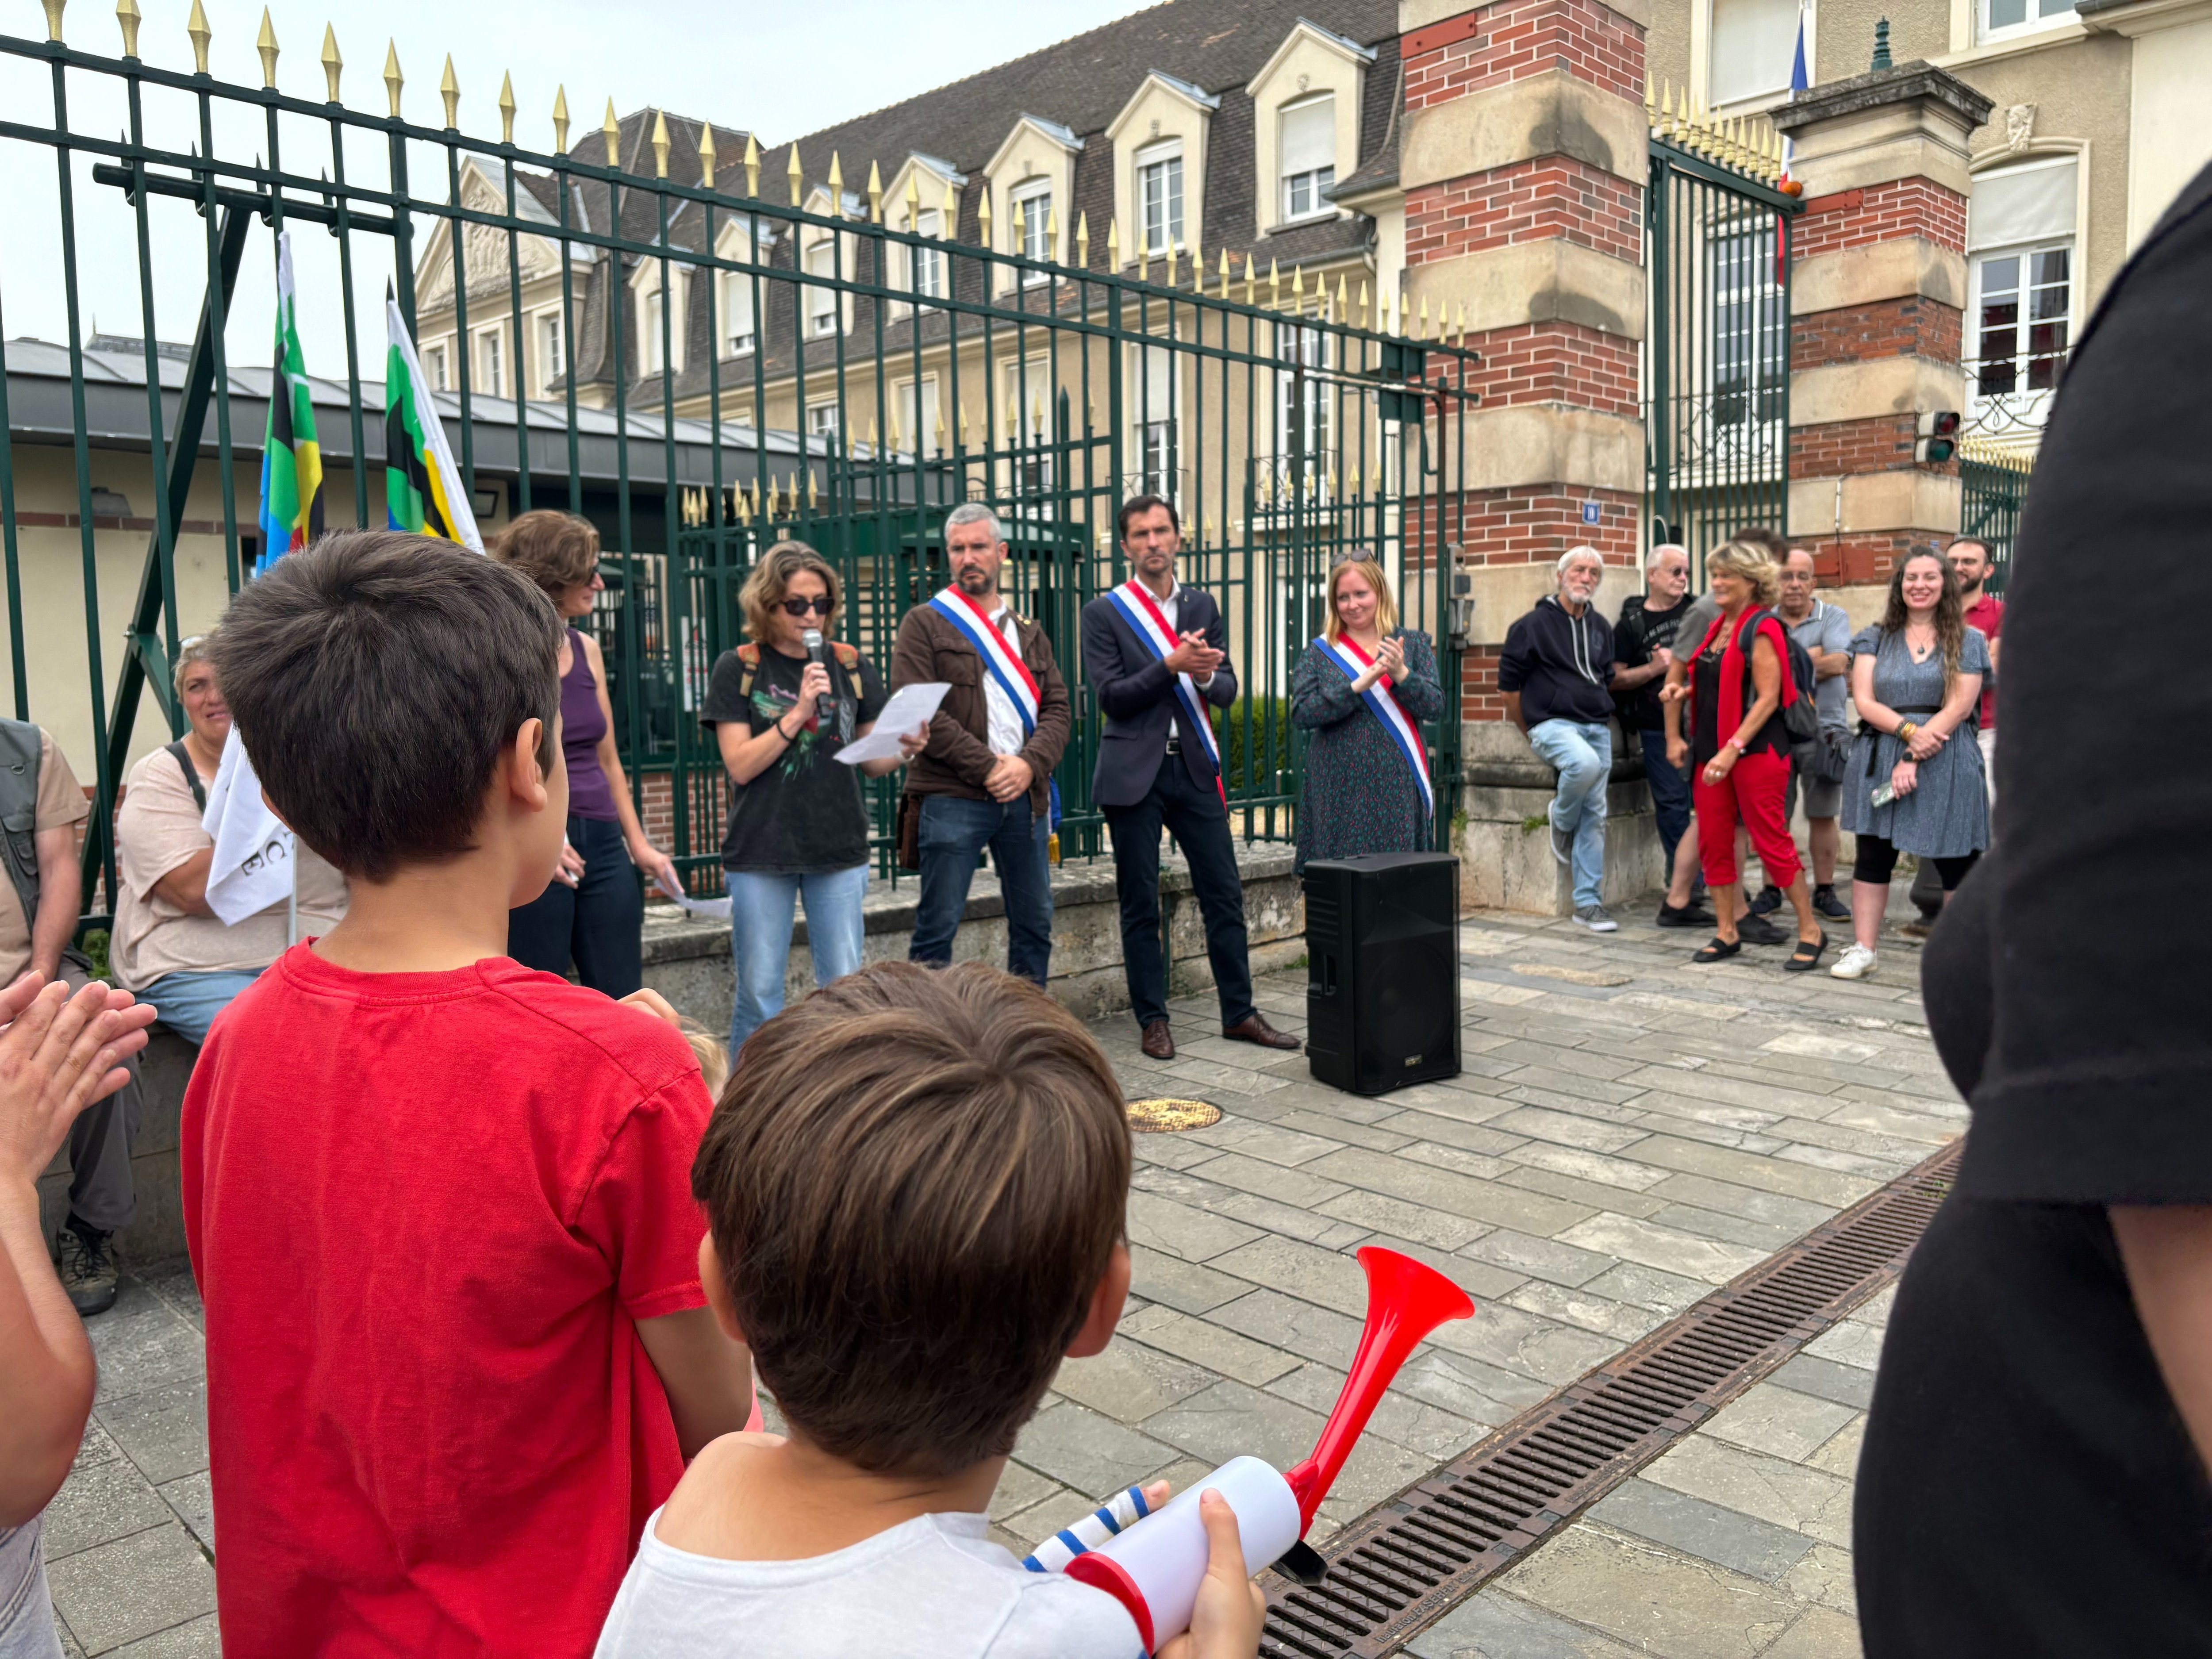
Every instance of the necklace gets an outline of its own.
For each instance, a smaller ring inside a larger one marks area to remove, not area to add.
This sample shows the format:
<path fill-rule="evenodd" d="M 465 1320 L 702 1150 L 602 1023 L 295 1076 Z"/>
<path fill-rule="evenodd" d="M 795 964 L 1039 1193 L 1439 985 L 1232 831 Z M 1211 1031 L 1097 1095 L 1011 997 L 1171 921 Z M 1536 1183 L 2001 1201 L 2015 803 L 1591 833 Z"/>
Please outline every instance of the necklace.
<path fill-rule="evenodd" d="M 1933 623 L 1925 626 L 1924 643 L 1914 637 L 1917 629 L 1916 625 L 1909 623 L 1904 632 L 1908 651 L 1915 663 L 1926 660 L 1936 648 L 1937 640 Z"/>

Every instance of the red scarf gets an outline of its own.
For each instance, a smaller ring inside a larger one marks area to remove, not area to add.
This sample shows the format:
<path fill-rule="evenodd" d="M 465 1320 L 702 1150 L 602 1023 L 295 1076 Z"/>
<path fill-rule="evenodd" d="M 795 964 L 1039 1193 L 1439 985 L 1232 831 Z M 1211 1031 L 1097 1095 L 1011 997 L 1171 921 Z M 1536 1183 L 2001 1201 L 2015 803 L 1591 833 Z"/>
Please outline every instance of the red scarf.
<path fill-rule="evenodd" d="M 1716 727 L 1716 744 L 1724 747 L 1741 725 L 1746 704 L 1743 690 L 1748 660 L 1742 637 L 1746 626 L 1756 616 L 1759 632 L 1768 635 L 1781 668 L 1782 691 L 1777 712 L 1797 701 L 1798 693 L 1790 664 L 1787 636 L 1779 620 L 1771 611 L 1747 609 L 1723 648 L 1720 663 Z M 1686 678 L 1694 696 L 1695 678 L 1694 662 L 1705 654 L 1727 619 L 1724 615 L 1717 617 L 1690 659 L 1692 666 Z"/>

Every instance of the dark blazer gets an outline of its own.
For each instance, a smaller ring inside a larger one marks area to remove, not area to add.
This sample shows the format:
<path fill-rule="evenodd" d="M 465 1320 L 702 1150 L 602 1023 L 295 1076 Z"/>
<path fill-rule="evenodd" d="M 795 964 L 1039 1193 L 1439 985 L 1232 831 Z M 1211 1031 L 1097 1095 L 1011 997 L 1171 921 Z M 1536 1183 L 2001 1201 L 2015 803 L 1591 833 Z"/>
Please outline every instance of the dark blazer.
<path fill-rule="evenodd" d="M 1133 805 L 1148 794 L 1165 755 L 1168 726 L 1180 705 L 1173 692 L 1174 677 L 1143 644 L 1111 598 L 1103 596 L 1085 605 L 1081 616 L 1082 651 L 1085 676 L 1104 718 L 1093 787 L 1093 801 L 1101 807 Z M 1176 632 L 1200 631 L 1212 647 L 1226 653 L 1226 626 L 1212 595 L 1185 586 L 1180 594 Z M 1234 703 L 1239 691 L 1234 668 L 1225 656 L 1210 682 L 1198 690 L 1204 702 L 1224 708 Z M 1187 735 L 1180 750 L 1193 783 L 1211 790 L 1217 772 L 1201 740 Z"/>

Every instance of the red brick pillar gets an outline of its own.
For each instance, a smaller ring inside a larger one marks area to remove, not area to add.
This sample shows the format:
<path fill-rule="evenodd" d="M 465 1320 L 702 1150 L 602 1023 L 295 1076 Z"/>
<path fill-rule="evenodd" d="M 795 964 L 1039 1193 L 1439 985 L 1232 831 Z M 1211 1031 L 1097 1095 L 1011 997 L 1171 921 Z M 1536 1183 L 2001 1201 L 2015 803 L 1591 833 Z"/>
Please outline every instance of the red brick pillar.
<path fill-rule="evenodd" d="M 1526 829 L 1549 796 L 1553 775 L 1507 723 L 1496 687 L 1497 653 L 1509 624 L 1552 587 L 1557 558 L 1578 544 L 1595 546 L 1613 568 L 1598 604 L 1609 617 L 1636 590 L 1644 457 L 1638 362 L 1647 299 L 1640 247 L 1649 140 L 1644 100 L 1646 0 L 1505 0 L 1452 14 L 1449 0 L 1401 0 L 1404 100 L 1400 174 L 1404 196 L 1407 293 L 1413 306 L 1467 325 L 1467 343 L 1485 359 L 1473 384 L 1482 401 L 1465 419 L 1463 453 L 1443 434 L 1444 453 L 1466 455 L 1465 478 L 1445 481 L 1444 540 L 1458 544 L 1475 603 L 1463 689 L 1468 828 L 1462 841 L 1468 902 L 1553 911 L 1566 904 L 1567 888 L 1543 834 Z M 1617 783 L 1607 895 L 1624 897 L 1653 884 L 1658 859 L 1641 787 Z"/>
<path fill-rule="evenodd" d="M 1896 561 L 1912 542 L 1939 541 L 1958 531 L 1961 493 L 1957 465 L 1915 459 L 1920 416 L 1964 408 L 1961 338 L 1967 282 L 1965 256 L 1969 134 L 1986 118 L 1992 101 L 1944 70 L 1914 62 L 1814 88 L 1771 118 L 1797 145 L 1793 175 L 1803 184 L 1808 209 L 1792 225 L 1791 450 L 1789 534 L 1814 549 L 1821 577 L 1859 620 L 1874 614 Z"/>

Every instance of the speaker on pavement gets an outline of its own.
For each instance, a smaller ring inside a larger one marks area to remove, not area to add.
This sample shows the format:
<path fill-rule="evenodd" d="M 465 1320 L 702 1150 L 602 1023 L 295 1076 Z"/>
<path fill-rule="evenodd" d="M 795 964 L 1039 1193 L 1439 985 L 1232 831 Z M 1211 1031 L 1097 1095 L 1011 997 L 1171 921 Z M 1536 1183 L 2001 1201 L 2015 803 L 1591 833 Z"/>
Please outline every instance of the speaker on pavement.
<path fill-rule="evenodd" d="M 1373 1096 L 1415 1083 L 1455 1076 L 1461 1069 L 1457 946 L 1458 859 L 1441 853 L 1410 853 L 1309 862 L 1303 872 L 1309 967 L 1307 1052 L 1315 1079 L 1352 1093 Z"/>

